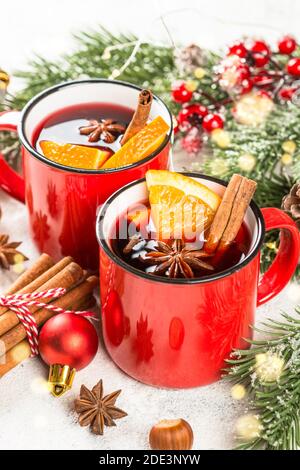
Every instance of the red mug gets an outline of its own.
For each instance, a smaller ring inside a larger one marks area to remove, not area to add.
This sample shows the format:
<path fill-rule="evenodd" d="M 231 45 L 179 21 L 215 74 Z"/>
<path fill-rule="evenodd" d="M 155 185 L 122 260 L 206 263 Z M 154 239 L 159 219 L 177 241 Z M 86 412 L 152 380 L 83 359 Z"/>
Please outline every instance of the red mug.
<path fill-rule="evenodd" d="M 244 219 L 251 235 L 251 244 L 248 255 L 238 264 L 222 272 L 199 279 L 172 279 L 146 274 L 127 264 L 112 251 L 110 244 L 110 235 L 114 230 L 117 216 L 125 213 L 130 205 L 146 201 L 148 197 L 145 180 L 139 180 L 128 185 L 111 196 L 99 212 L 97 220 L 97 235 L 100 246 L 100 293 L 102 309 L 103 333 L 106 347 L 113 361 L 130 376 L 142 382 L 156 386 L 185 388 L 209 384 L 219 378 L 226 359 L 234 347 L 246 349 L 249 345 L 244 338 L 251 338 L 256 308 L 278 294 L 291 278 L 297 265 L 300 252 L 300 237 L 298 229 L 293 220 L 281 210 L 274 208 L 261 209 L 252 201 Z M 281 229 L 279 250 L 275 259 L 265 274 L 260 277 L 260 248 L 264 239 L 265 231 Z M 197 174 L 186 174 L 205 184 L 221 195 L 225 192 L 226 183 L 217 179 Z"/>
<path fill-rule="evenodd" d="M 70 255 L 84 267 L 95 269 L 98 265 L 98 248 L 95 231 L 96 210 L 112 193 L 128 183 L 144 176 L 148 169 L 168 169 L 171 145 L 172 127 L 172 117 L 167 107 L 158 97 L 154 96 L 150 116 L 151 120 L 160 114 L 170 126 L 170 131 L 165 140 L 157 150 L 139 162 L 122 168 L 103 170 L 86 170 L 68 167 L 49 160 L 39 153 L 34 146 L 33 137 L 37 127 L 48 115 L 65 107 L 82 103 L 113 103 L 135 109 L 140 88 L 132 84 L 102 79 L 95 80 L 81 80 L 61 84 L 45 90 L 30 101 L 21 114 L 15 111 L 1 114 L 0 119 L 0 130 L 17 131 L 22 145 L 24 179 L 10 168 L 0 153 L 0 186 L 13 197 L 26 203 L 29 215 L 31 234 L 40 251 L 45 251 L 57 260 L 63 256 Z"/>

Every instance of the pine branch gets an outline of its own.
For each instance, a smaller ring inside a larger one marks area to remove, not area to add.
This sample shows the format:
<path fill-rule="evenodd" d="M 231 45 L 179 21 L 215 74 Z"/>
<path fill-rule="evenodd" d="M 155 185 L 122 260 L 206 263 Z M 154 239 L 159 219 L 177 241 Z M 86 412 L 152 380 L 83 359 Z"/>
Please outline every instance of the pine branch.
<path fill-rule="evenodd" d="M 15 76 L 22 79 L 25 85 L 22 90 L 14 96 L 10 96 L 6 101 L 5 106 L 10 109 L 20 109 L 36 94 L 44 89 L 61 82 L 81 78 L 108 78 L 114 70 L 119 70 L 130 55 L 138 38 L 131 34 L 122 34 L 114 35 L 104 28 L 100 26 L 97 31 L 83 32 L 75 36 L 76 46 L 76 52 L 59 57 L 54 61 L 50 61 L 40 56 L 36 56 L 28 65 L 28 70 L 15 72 Z M 142 43 L 134 60 L 118 79 L 127 81 L 147 87 L 151 86 L 154 91 L 158 93 L 169 91 L 170 87 L 170 75 L 174 70 L 173 50 L 167 47 L 163 47 Z M 114 46 L 121 46 L 115 50 Z"/>
<path fill-rule="evenodd" d="M 296 317 L 283 313 L 280 320 L 267 320 L 263 325 L 264 329 L 253 328 L 258 331 L 262 331 L 267 339 L 249 341 L 252 347 L 247 350 L 237 350 L 232 354 L 232 358 L 227 361 L 229 365 L 225 379 L 235 383 L 243 384 L 248 390 L 251 402 L 251 409 L 258 414 L 263 429 L 259 437 L 247 442 L 243 442 L 239 445 L 238 449 L 247 449 L 256 448 L 274 450 L 293 450 L 300 446 L 300 410 L 299 406 L 300 400 L 300 307 L 296 307 Z M 279 379 L 271 382 L 263 381 L 257 374 L 257 354 L 271 354 L 281 358 L 284 362 L 284 367 Z"/>

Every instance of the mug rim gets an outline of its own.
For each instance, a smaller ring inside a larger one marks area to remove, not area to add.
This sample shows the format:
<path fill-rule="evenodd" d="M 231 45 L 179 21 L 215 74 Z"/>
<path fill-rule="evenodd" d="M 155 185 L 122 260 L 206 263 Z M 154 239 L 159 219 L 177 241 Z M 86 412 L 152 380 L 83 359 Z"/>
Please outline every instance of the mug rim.
<path fill-rule="evenodd" d="M 32 155 L 44 163 L 58 169 L 76 173 L 93 175 L 96 174 L 103 174 L 112 173 L 129 170 L 144 164 L 156 157 L 167 145 L 171 140 L 173 129 L 173 121 L 171 111 L 161 98 L 154 94 L 153 95 L 153 99 L 164 106 L 168 113 L 170 120 L 170 129 L 164 140 L 158 148 L 145 158 L 134 163 L 117 168 L 92 170 L 89 169 L 73 168 L 69 166 L 63 165 L 48 159 L 36 150 L 27 138 L 25 131 L 25 123 L 27 115 L 36 104 L 45 97 L 63 88 L 70 86 L 75 86 L 87 83 L 109 83 L 123 86 L 141 91 L 143 88 L 137 85 L 125 81 L 101 78 L 93 78 L 89 79 L 82 79 L 63 82 L 48 88 L 42 91 L 36 95 L 26 104 L 21 113 L 20 123 L 18 127 L 18 133 L 21 143 L 26 149 Z"/>
<path fill-rule="evenodd" d="M 126 190 L 138 184 L 145 183 L 146 178 L 142 178 L 134 181 L 124 186 L 111 195 L 102 206 L 98 213 L 96 221 L 96 234 L 98 243 L 111 260 L 130 273 L 151 281 L 168 284 L 177 284 L 181 285 L 194 284 L 201 284 L 214 281 L 228 276 L 240 270 L 254 259 L 258 253 L 264 240 L 265 230 L 265 222 L 261 211 L 256 203 L 252 200 L 249 207 L 251 208 L 256 220 L 258 228 L 256 240 L 252 251 L 242 261 L 227 269 L 218 273 L 196 278 L 187 279 L 183 278 L 171 278 L 160 276 L 156 276 L 149 274 L 134 267 L 124 261 L 111 250 L 104 236 L 102 222 L 106 214 L 106 212 L 111 202 L 121 195 Z M 199 173 L 191 172 L 179 172 L 182 174 L 194 178 L 200 178 L 217 183 L 225 187 L 229 184 L 221 179 Z"/>

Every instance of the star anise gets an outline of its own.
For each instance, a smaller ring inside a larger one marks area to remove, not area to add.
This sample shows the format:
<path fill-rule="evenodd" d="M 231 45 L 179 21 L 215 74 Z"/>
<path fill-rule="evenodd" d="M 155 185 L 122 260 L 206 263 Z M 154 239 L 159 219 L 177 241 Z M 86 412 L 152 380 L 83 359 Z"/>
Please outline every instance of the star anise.
<path fill-rule="evenodd" d="M 140 257 L 141 261 L 151 265 L 155 265 L 154 274 L 158 274 L 160 275 L 164 274 L 171 278 L 179 278 L 177 277 L 191 278 L 195 277 L 195 271 L 202 269 L 210 271 L 214 270 L 213 266 L 201 260 L 201 258 L 206 258 L 212 256 L 203 250 L 195 249 L 189 249 L 182 240 L 174 240 L 173 244 L 169 244 L 161 241 L 157 241 L 157 248 L 153 251 L 148 252 L 144 257 Z"/>
<path fill-rule="evenodd" d="M 86 386 L 82 385 L 80 391 L 80 398 L 75 400 L 75 409 L 78 414 L 79 412 L 79 424 L 82 426 L 90 426 L 91 430 L 94 434 L 103 435 L 104 429 L 104 425 L 109 426 L 116 426 L 115 419 L 119 419 L 127 416 L 127 413 L 120 409 L 114 406 L 118 397 L 121 392 L 121 389 L 103 397 L 103 383 L 101 379 L 90 391 Z"/>
<path fill-rule="evenodd" d="M 80 134 L 89 136 L 88 139 L 89 142 L 96 142 L 101 139 L 107 143 L 111 143 L 115 141 L 117 137 L 125 132 L 126 127 L 123 125 L 118 123 L 112 119 L 100 119 L 99 121 L 95 120 L 90 120 L 88 125 L 79 127 Z"/>
<path fill-rule="evenodd" d="M 0 268 L 9 269 L 10 265 L 13 265 L 21 261 L 24 261 L 29 259 L 19 251 L 17 249 L 22 242 L 9 242 L 9 236 L 5 234 L 0 234 Z"/>

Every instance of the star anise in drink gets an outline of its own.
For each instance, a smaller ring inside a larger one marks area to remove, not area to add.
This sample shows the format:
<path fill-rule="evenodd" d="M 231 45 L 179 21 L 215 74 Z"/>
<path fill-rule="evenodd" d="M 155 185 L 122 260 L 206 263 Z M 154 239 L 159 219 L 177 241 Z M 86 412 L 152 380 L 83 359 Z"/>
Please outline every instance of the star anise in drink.
<path fill-rule="evenodd" d="M 171 244 L 165 243 L 167 242 L 158 241 L 155 250 L 146 253 L 140 260 L 146 264 L 155 265 L 154 274 L 165 275 L 171 278 L 194 278 L 197 271 L 202 270 L 213 271 L 214 267 L 201 259 L 211 256 L 203 250 L 197 249 L 189 249 L 182 240 L 174 240 Z"/>
<path fill-rule="evenodd" d="M 88 135 L 88 142 L 98 142 L 100 139 L 107 143 L 111 143 L 115 141 L 117 137 L 125 132 L 126 127 L 123 125 L 118 123 L 112 119 L 100 119 L 99 121 L 95 120 L 90 120 L 88 125 L 79 127 L 79 131 L 81 135 Z"/>

